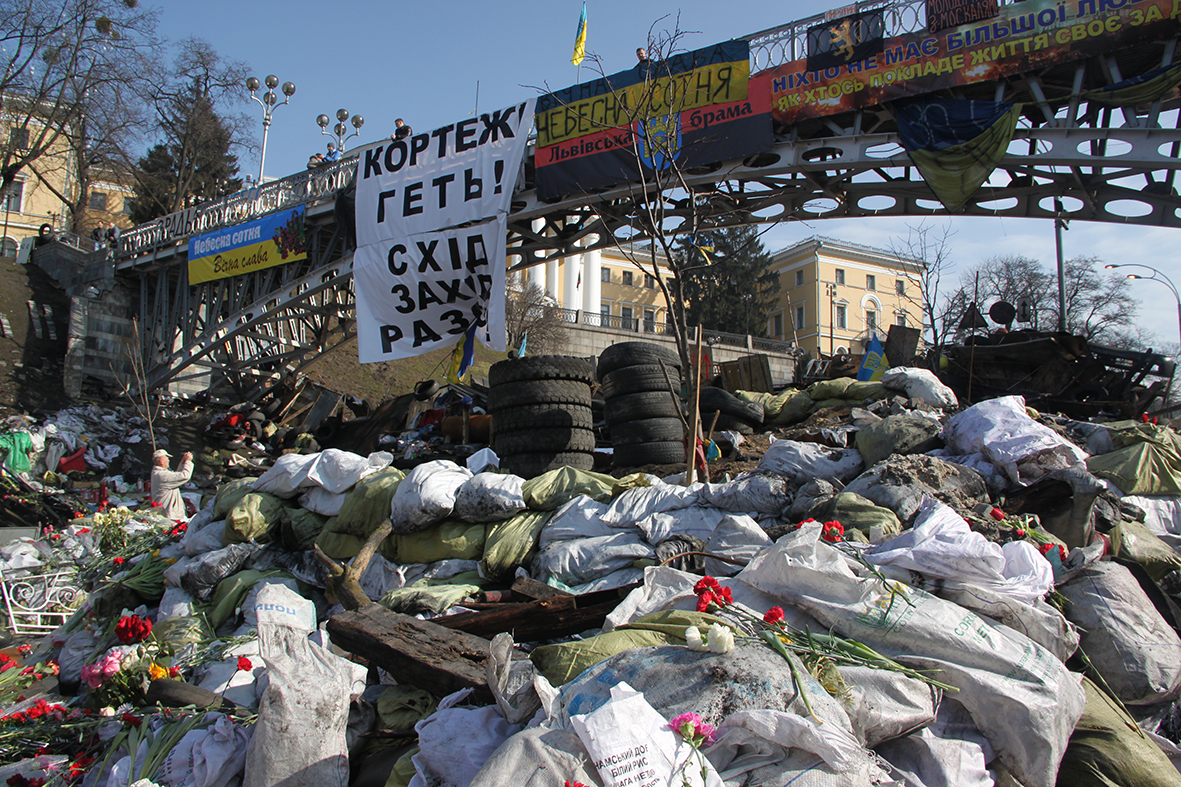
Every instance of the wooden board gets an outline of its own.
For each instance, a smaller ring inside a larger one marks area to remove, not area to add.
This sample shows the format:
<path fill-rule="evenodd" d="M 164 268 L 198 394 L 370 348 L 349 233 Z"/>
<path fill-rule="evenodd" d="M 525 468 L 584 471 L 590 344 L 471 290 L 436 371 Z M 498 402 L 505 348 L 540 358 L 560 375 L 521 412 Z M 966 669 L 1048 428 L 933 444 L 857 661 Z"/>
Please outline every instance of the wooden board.
<path fill-rule="evenodd" d="M 718 364 L 722 377 L 724 389 L 731 392 L 741 390 L 756 392 L 773 392 L 773 387 L 769 360 L 769 356 L 762 354 L 741 357 L 737 360 L 722 362 Z"/>
<path fill-rule="evenodd" d="M 499 604 L 498 608 L 445 616 L 434 621 L 440 625 L 490 639 L 498 633 L 511 633 L 515 642 L 532 642 L 568 636 L 603 626 L 606 617 L 636 585 L 585 594 L 579 596 L 569 595 L 548 597 L 529 602 Z"/>

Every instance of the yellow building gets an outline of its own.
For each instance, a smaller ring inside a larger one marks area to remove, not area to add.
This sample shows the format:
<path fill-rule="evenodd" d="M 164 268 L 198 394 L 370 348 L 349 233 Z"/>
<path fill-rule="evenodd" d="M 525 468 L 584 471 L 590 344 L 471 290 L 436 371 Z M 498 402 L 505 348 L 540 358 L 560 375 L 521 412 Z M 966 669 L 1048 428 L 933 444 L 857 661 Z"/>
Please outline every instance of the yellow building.
<path fill-rule="evenodd" d="M 769 338 L 791 342 L 814 355 L 860 354 L 873 334 L 883 341 L 891 325 L 900 325 L 923 329 L 921 268 L 919 264 L 901 259 L 889 251 L 815 235 L 773 255 L 771 269 L 780 279 L 779 303 L 769 313 L 767 332 Z"/>
<path fill-rule="evenodd" d="M 654 276 L 641 272 L 618 248 L 602 249 L 599 267 L 600 283 L 600 313 L 605 316 L 619 318 L 620 327 L 630 327 L 633 320 L 641 320 L 641 328 L 650 332 L 662 330 L 667 317 L 667 302 Z M 633 253 L 641 260 L 645 260 L 649 250 L 637 248 Z M 650 263 L 644 262 L 645 269 L 652 270 Z"/>
<path fill-rule="evenodd" d="M 48 224 L 57 229 L 63 225 L 63 216 L 68 217 L 69 205 L 60 197 L 72 195 L 76 189 L 74 157 L 65 137 L 61 135 L 48 152 L 37 159 L 32 166 L 25 166 L 0 198 L 0 256 L 14 257 L 22 239 L 38 235 L 41 225 Z M 28 149 L 31 128 L 14 124 L 11 119 L 0 115 L 0 140 L 16 150 Z"/>

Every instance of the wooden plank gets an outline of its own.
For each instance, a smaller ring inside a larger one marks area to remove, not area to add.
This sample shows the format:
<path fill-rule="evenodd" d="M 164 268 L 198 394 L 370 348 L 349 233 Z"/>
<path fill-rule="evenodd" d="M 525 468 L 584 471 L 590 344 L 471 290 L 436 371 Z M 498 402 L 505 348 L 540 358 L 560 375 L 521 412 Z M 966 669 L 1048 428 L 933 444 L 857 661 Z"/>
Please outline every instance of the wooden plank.
<path fill-rule="evenodd" d="M 502 609 L 497 609 L 451 615 L 434 619 L 440 625 L 490 639 L 498 633 L 511 633 L 516 642 L 530 642 L 564 637 L 602 626 L 606 617 L 637 584 L 624 587 L 575 596 L 569 595 L 546 598 L 531 602 L 501 604 Z"/>
<path fill-rule="evenodd" d="M 521 597 L 533 600 L 574 595 L 560 589 L 524 576 L 515 579 L 511 587 L 514 597 Z"/>
<path fill-rule="evenodd" d="M 487 684 L 485 668 L 490 643 L 486 639 L 408 616 L 392 612 L 377 604 L 369 604 L 357 610 L 338 613 L 327 622 L 327 629 L 333 643 L 347 651 L 359 655 L 405 682 L 441 696 L 466 688 L 473 688 L 476 701 L 494 701 Z"/>

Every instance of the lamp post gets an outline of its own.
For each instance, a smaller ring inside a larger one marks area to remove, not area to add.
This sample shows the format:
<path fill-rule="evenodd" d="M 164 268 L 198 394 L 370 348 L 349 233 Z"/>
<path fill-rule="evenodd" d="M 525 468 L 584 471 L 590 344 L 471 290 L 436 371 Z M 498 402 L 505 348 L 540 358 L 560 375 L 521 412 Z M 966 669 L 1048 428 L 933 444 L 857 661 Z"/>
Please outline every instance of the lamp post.
<path fill-rule="evenodd" d="M 316 123 L 321 129 L 321 134 L 326 136 L 335 137 L 339 153 L 343 155 L 344 151 L 344 142 L 359 134 L 360 130 L 364 123 L 364 118 L 358 114 L 352 116 L 351 124 L 355 131 L 351 134 L 347 134 L 348 128 L 344 122 L 350 118 L 347 109 L 342 108 L 337 111 L 336 116 L 338 122 L 333 129 L 333 133 L 329 133 L 327 129 L 330 122 L 328 115 L 322 114 L 316 118 Z"/>
<path fill-rule="evenodd" d="M 1144 276 L 1137 274 L 1127 274 L 1127 279 L 1157 281 L 1168 287 L 1172 292 L 1177 302 L 1179 341 L 1181 341 L 1181 293 L 1173 282 L 1162 272 L 1150 266 L 1141 264 L 1110 264 L 1103 266 L 1108 270 L 1130 267 L 1142 268 L 1152 271 L 1153 275 L 1149 276 Z"/>
<path fill-rule="evenodd" d="M 279 103 L 274 88 L 280 83 L 276 75 L 268 75 L 265 79 L 266 92 L 261 99 L 255 95 L 260 86 L 259 80 L 253 76 L 246 80 L 245 86 L 249 90 L 251 99 L 257 102 L 263 109 L 263 124 L 264 128 L 258 180 L 258 185 L 262 184 L 268 133 L 272 115 L 276 107 L 288 104 L 291 96 L 296 92 L 296 86 L 291 82 L 284 82 L 281 89 L 285 97 L 283 101 Z"/>
<path fill-rule="evenodd" d="M 837 293 L 837 284 L 830 282 L 824 282 L 826 291 L 830 301 L 830 357 L 834 355 L 835 351 L 835 297 Z"/>

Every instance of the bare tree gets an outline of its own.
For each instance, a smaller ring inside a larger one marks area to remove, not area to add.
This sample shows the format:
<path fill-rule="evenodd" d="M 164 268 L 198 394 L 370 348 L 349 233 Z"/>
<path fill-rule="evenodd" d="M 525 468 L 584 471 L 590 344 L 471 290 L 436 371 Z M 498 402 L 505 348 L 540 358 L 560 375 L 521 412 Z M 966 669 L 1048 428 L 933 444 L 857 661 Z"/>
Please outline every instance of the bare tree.
<path fill-rule="evenodd" d="M 956 300 L 941 293 L 943 278 L 954 270 L 955 265 L 951 256 L 950 241 L 954 233 L 948 224 L 938 228 L 921 223 L 917 226 L 908 225 L 907 239 L 899 239 L 891 242 L 890 249 L 894 256 L 917 267 L 914 273 L 907 272 L 906 277 L 916 284 L 917 288 L 907 287 L 904 298 L 921 310 L 924 328 L 930 332 L 931 344 L 938 353 L 945 342 L 950 313 L 956 308 Z"/>
<path fill-rule="evenodd" d="M 527 350 L 529 354 L 557 353 L 565 346 L 567 331 L 562 309 L 543 289 L 535 284 L 510 280 L 506 300 L 506 322 L 508 347 L 518 348 L 528 335 Z"/>

